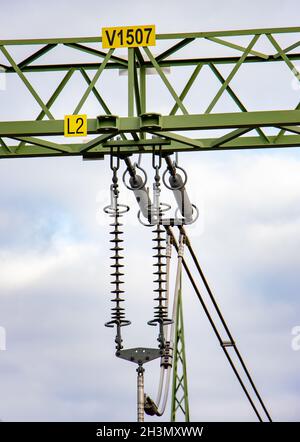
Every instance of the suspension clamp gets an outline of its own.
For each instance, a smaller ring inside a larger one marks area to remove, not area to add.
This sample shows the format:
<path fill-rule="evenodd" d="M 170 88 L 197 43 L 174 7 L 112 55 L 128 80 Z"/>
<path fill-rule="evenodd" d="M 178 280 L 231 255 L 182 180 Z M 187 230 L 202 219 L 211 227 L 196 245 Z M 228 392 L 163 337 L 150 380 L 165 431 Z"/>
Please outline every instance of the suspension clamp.
<path fill-rule="evenodd" d="M 185 236 L 182 234 L 181 233 L 180 238 L 178 250 L 178 257 L 183 258 L 184 252 Z"/>
<path fill-rule="evenodd" d="M 172 238 L 169 234 L 167 238 L 166 250 L 165 254 L 166 258 L 170 258 L 171 260 L 172 254 Z"/>
<path fill-rule="evenodd" d="M 173 355 L 173 347 L 171 347 L 170 342 L 170 341 L 166 341 L 163 357 L 162 355 L 161 360 L 160 366 L 162 367 L 163 366 L 166 370 L 169 366 L 172 367 Z"/>

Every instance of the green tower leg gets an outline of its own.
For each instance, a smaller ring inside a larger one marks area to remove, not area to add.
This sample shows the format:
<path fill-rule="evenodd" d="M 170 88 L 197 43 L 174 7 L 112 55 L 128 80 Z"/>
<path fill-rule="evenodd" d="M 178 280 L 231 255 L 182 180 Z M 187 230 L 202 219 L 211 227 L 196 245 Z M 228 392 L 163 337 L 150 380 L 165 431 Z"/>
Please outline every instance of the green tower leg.
<path fill-rule="evenodd" d="M 177 313 L 174 348 L 173 378 L 172 392 L 171 415 L 171 421 L 174 422 L 182 418 L 183 418 L 185 422 L 190 422 L 188 393 L 187 370 L 185 349 L 184 328 L 183 314 L 182 295 L 182 285 L 180 280 L 179 296 L 178 300 Z"/>

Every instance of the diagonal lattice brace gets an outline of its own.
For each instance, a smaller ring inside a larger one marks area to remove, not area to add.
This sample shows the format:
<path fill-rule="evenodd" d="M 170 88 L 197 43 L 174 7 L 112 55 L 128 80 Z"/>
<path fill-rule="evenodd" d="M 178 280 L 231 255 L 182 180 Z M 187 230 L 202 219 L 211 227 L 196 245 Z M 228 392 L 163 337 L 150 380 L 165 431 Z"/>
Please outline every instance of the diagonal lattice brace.
<path fill-rule="evenodd" d="M 183 114 L 187 115 L 188 113 L 187 109 L 185 107 L 173 88 L 167 78 L 163 71 L 154 57 L 148 47 L 143 48 L 149 59 L 159 75 L 169 91 L 172 96 L 183 113 Z"/>
<path fill-rule="evenodd" d="M 198 64 L 194 70 L 192 74 L 182 91 L 180 95 L 179 94 L 179 99 L 180 99 L 182 103 L 194 83 L 200 72 L 203 66 L 202 64 Z M 176 102 L 174 106 L 171 111 L 169 115 L 175 115 L 179 107 L 179 106 Z"/>
<path fill-rule="evenodd" d="M 239 51 L 244 52 L 246 51 L 246 48 L 242 46 L 236 44 L 216 37 L 206 37 L 207 40 L 217 43 L 221 45 L 226 46 Z M 268 59 L 269 57 L 268 55 L 260 52 L 255 51 L 251 49 L 249 52 L 251 54 L 264 59 Z"/>
<path fill-rule="evenodd" d="M 11 146 L 8 146 L 1 137 L 0 140 L 0 144 L 5 151 L 10 154 L 11 153 L 15 153 L 16 149 Z"/>
<path fill-rule="evenodd" d="M 274 55 L 273 56 L 275 59 L 280 57 L 282 53 L 285 53 L 286 54 L 294 49 L 295 49 L 300 46 L 300 41 L 298 41 L 296 42 L 282 50 L 281 52 L 278 52 Z"/>
<path fill-rule="evenodd" d="M 207 108 L 205 112 L 206 113 L 210 113 L 217 103 L 230 82 L 238 71 L 241 66 L 251 50 L 256 43 L 260 36 L 259 35 L 255 35 L 245 50 L 243 54 L 240 58 L 238 62 L 237 62 L 225 81 Z"/>
<path fill-rule="evenodd" d="M 105 142 L 106 141 L 107 141 L 119 133 L 117 132 L 115 132 L 113 133 L 101 135 L 90 141 L 84 144 L 82 148 L 80 149 L 80 153 L 85 153 L 87 152 L 97 145 Z"/>
<path fill-rule="evenodd" d="M 218 138 L 212 142 L 211 147 L 212 148 L 219 147 L 217 146 L 222 146 L 226 143 L 243 135 L 248 132 L 252 130 L 251 128 L 240 128 L 225 134 L 225 135 Z"/>
<path fill-rule="evenodd" d="M 100 65 L 97 71 L 83 95 L 76 107 L 73 113 L 74 114 L 78 114 L 89 95 L 99 78 L 105 68 L 111 57 L 114 51 L 114 49 L 110 49 L 106 55 L 106 56 Z"/>
<path fill-rule="evenodd" d="M 106 57 L 107 53 L 105 52 L 100 51 L 96 49 L 85 46 L 81 44 L 75 43 L 64 43 L 64 46 L 79 50 L 79 51 L 87 53 L 92 55 L 97 56 L 103 59 Z M 111 55 L 111 60 L 115 61 L 127 68 L 128 65 L 128 61 L 120 57 L 114 56 L 116 55 Z"/>
<path fill-rule="evenodd" d="M 92 86 L 92 91 L 97 100 L 107 115 L 108 114 L 112 114 L 111 110 L 109 108 L 101 95 L 98 90 L 95 86 Z M 80 71 L 82 76 L 85 80 L 89 87 L 91 85 L 92 81 L 89 76 L 86 72 L 84 68 L 81 68 Z"/>
<path fill-rule="evenodd" d="M 185 145 L 190 146 L 201 148 L 203 145 L 200 141 L 181 135 L 169 132 L 157 132 L 148 130 L 150 131 L 146 131 L 153 134 L 153 135 L 160 136 L 162 136 L 170 140 L 177 141 Z"/>
<path fill-rule="evenodd" d="M 70 69 L 63 78 L 49 99 L 46 104 L 47 108 L 50 109 L 69 81 L 75 71 L 74 69 Z M 39 121 L 43 119 L 46 113 L 42 110 L 39 114 L 36 119 L 36 121 Z M 21 148 L 26 144 L 23 140 L 18 146 L 15 152 L 19 152 Z"/>
<path fill-rule="evenodd" d="M 56 143 L 41 139 L 34 137 L 20 137 L 12 136 L 9 138 L 26 143 L 30 143 L 30 144 L 35 146 L 44 147 L 48 149 L 63 153 L 71 153 L 71 151 L 70 147 L 66 145 L 62 146 L 61 144 Z"/>
<path fill-rule="evenodd" d="M 54 118 L 50 111 L 44 103 L 43 101 L 33 87 L 22 71 L 18 66 L 7 50 L 4 46 L 0 46 L 0 49 L 6 58 L 11 64 L 11 65 L 22 81 L 40 106 L 48 117 L 50 119 L 54 119 Z"/>
<path fill-rule="evenodd" d="M 18 67 L 21 69 L 30 64 L 44 55 L 57 46 L 57 44 L 48 44 L 25 59 L 18 64 Z"/>
<path fill-rule="evenodd" d="M 233 90 L 228 84 L 226 88 L 226 89 L 228 93 L 237 105 L 241 110 L 243 112 L 247 112 L 247 108 L 246 108 L 238 97 Z M 221 73 L 219 71 L 214 64 L 210 63 L 209 66 L 212 71 L 222 84 L 225 84 L 225 80 Z M 268 137 L 265 134 L 260 128 L 258 128 L 254 130 L 256 130 L 258 134 L 262 139 L 263 140 L 268 143 L 269 141 Z"/>
<path fill-rule="evenodd" d="M 156 61 L 158 62 L 163 60 L 173 54 L 177 52 L 181 49 L 196 39 L 192 38 L 186 38 L 181 41 L 168 49 L 156 57 Z"/>
<path fill-rule="evenodd" d="M 282 49 L 278 43 L 275 39 L 271 34 L 267 34 L 267 37 L 274 47 L 278 52 L 289 68 L 297 79 L 299 82 L 300 77 L 300 73 L 299 72 L 295 66 L 286 54 Z"/>

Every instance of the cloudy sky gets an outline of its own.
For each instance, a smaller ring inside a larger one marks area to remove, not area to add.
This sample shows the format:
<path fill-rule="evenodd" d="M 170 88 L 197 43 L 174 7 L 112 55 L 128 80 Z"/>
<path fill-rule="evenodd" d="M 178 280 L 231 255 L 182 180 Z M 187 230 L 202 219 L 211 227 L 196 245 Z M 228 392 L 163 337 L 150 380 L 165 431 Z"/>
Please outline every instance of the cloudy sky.
<path fill-rule="evenodd" d="M 68 158 L 0 160 L 0 326 L 6 329 L 6 351 L 0 351 L 0 418 L 5 421 L 63 420 L 72 421 L 135 421 L 135 371 L 132 365 L 114 357 L 114 332 L 104 326 L 110 315 L 108 219 L 101 212 L 109 197 L 110 174 L 108 161 L 84 162 L 79 158 Z M 188 153 L 179 157 L 189 176 L 188 187 L 192 200 L 200 207 L 200 220 L 189 230 L 195 249 L 235 338 L 274 420 L 300 420 L 300 352 L 292 349 L 292 329 L 300 323 L 299 273 L 300 223 L 300 156 L 297 149 L 272 150 L 262 151 Z M 98 36 L 102 26 L 156 23 L 158 33 L 292 26 L 299 26 L 299 6 L 296 0 L 278 1 L 256 0 L 248 4 L 238 1 L 131 1 L 113 1 L 109 3 L 99 0 L 53 2 L 13 0 L 1 3 L 1 39 L 83 36 Z M 184 301 L 190 408 L 192 421 L 209 421 L 256 420 L 188 283 L 184 280 Z M 157 332 L 145 323 L 152 318 L 151 231 L 139 225 L 135 216 L 136 208 L 132 196 L 124 190 L 121 198 L 132 207 L 126 223 L 126 290 L 128 294 L 128 317 L 134 324 L 124 332 L 127 346 L 155 346 Z M 287 66 L 266 68 L 260 82 L 253 66 L 239 73 L 233 83 L 249 110 L 292 108 L 299 102 L 300 93 Z M 6 89 L 0 91 L 1 121 L 36 117 L 38 108 L 16 79 L 6 78 Z M 198 86 L 187 100 L 188 106 L 201 112 L 218 85 L 205 69 Z M 121 114 L 126 108 L 125 79 L 120 77 L 121 86 L 113 87 L 105 76 L 100 88 L 116 113 Z M 63 101 L 53 108 L 57 117 L 73 112 L 75 93 L 85 87 L 75 78 L 72 90 L 67 91 Z M 152 110 L 163 113 L 168 111 L 170 103 L 160 92 L 153 80 Z M 154 395 L 160 369 L 155 362 L 146 369 L 146 391 Z M 31 79 L 46 99 L 51 84 L 31 75 Z M 189 74 L 188 68 L 182 75 L 169 74 L 178 92 Z M 229 99 L 224 96 L 215 111 L 235 111 Z M 99 111 L 94 101 L 86 103 L 84 111 L 94 117 Z M 142 162 L 150 172 L 149 158 Z M 169 420 L 169 411 L 162 419 Z"/>

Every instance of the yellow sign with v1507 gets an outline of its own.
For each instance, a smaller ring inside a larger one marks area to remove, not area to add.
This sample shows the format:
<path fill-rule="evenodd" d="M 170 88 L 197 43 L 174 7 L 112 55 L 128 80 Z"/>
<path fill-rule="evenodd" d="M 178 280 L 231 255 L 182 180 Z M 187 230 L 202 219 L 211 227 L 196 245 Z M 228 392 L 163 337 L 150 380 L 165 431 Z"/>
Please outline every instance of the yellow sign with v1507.
<path fill-rule="evenodd" d="M 150 46 L 155 46 L 156 42 L 155 33 L 155 25 L 145 25 L 141 26 L 137 26 L 115 27 L 102 28 L 102 48 L 120 48 L 127 47 Z"/>

